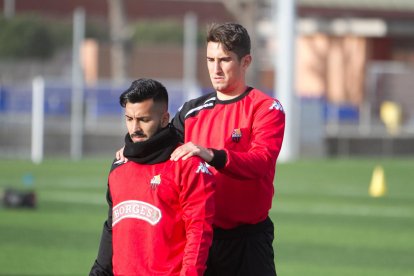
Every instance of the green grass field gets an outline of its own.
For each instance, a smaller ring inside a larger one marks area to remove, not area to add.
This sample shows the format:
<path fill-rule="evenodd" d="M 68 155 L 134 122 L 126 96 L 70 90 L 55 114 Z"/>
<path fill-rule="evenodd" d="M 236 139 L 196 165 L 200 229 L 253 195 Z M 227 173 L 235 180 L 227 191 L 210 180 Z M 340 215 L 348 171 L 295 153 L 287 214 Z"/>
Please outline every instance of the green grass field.
<path fill-rule="evenodd" d="M 321 276 L 360 275 L 365 276 L 414 275 L 414 159 L 354 160 L 312 160 L 278 165 L 275 185 L 276 193 L 271 215 L 276 227 L 276 263 L 279 276 L 295 276 L 310 275 Z M 13 187 L 27 190 L 31 176 L 38 196 L 38 206 L 36 210 L 0 208 L 0 275 L 87 275 L 97 253 L 102 225 L 107 212 L 105 199 L 106 179 L 111 159 L 102 161 L 88 160 L 77 162 L 58 160 L 47 160 L 39 166 L 26 161 L 0 160 L 0 188 Z M 373 169 L 378 163 L 384 167 L 387 184 L 387 195 L 380 198 L 369 198 L 368 191 Z"/>

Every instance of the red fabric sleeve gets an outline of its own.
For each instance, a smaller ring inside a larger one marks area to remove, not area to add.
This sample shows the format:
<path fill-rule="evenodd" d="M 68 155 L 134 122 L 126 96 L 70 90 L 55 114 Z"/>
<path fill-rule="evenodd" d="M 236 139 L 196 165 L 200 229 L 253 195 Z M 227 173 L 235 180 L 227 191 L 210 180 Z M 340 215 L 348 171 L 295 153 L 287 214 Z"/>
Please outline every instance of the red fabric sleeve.
<path fill-rule="evenodd" d="M 184 252 L 182 271 L 180 275 L 203 275 L 206 268 L 206 263 L 210 246 L 212 241 L 212 227 L 214 212 L 214 200 L 213 196 L 214 186 L 213 177 L 206 165 L 199 157 L 193 157 L 183 162 L 183 169 L 181 176 L 182 189 L 180 195 L 180 200 L 183 213 L 183 219 L 185 224 L 187 240 Z"/>
<path fill-rule="evenodd" d="M 242 179 L 248 179 L 261 178 L 263 175 L 263 171 L 275 170 L 276 160 L 280 152 L 284 136 L 285 122 L 285 115 L 282 108 L 272 108 L 273 104 L 277 103 L 281 107 L 279 102 L 277 101 L 266 100 L 259 105 L 255 111 L 252 125 L 250 147 L 247 152 L 238 152 L 225 149 L 227 156 L 227 161 L 225 167 L 219 171 L 235 178 Z"/>

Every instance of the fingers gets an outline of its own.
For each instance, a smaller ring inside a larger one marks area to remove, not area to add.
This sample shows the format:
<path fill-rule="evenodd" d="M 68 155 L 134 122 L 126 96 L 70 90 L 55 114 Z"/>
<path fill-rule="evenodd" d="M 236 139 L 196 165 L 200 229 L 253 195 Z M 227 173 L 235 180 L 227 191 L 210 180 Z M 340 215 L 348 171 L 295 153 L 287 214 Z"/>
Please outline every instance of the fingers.
<path fill-rule="evenodd" d="M 191 157 L 192 156 L 196 155 L 198 149 L 192 144 L 187 143 L 175 149 L 173 153 L 171 155 L 170 160 L 174 161 L 178 161 L 180 159 L 185 160 Z"/>
<path fill-rule="evenodd" d="M 121 149 L 116 152 L 116 159 L 120 161 L 125 163 L 126 162 L 129 160 L 123 155 L 124 147 L 121 148 Z"/>
<path fill-rule="evenodd" d="M 170 160 L 175 161 L 177 161 L 187 154 L 188 154 L 188 152 L 183 146 L 179 146 L 181 147 L 176 148 L 172 154 L 171 155 Z"/>
<path fill-rule="evenodd" d="M 190 152 L 182 156 L 182 160 L 187 160 L 185 159 L 191 158 L 189 157 L 196 155 L 192 152 Z"/>

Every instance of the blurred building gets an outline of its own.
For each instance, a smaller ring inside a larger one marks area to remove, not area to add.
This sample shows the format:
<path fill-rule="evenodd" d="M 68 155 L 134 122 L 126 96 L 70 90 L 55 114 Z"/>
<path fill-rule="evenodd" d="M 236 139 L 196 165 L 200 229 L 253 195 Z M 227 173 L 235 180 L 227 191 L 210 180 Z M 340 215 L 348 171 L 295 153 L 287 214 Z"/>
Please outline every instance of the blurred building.
<path fill-rule="evenodd" d="M 339 0 L 297 0 L 298 25 L 297 60 L 297 90 L 300 95 L 308 97 L 325 97 L 332 103 L 344 103 L 360 106 L 367 97 L 366 84 L 367 74 L 372 74 L 372 70 L 380 70 L 375 62 L 391 62 L 414 63 L 414 2 L 409 0 L 398 0 L 394 1 L 378 0 L 345 1 Z M 254 51 L 259 59 L 256 69 L 259 76 L 254 84 L 269 90 L 273 89 L 273 57 L 276 53 L 277 42 L 273 39 L 275 35 L 273 4 L 278 1 L 272 0 L 261 0 L 255 1 L 233 0 L 123 0 L 125 19 L 129 22 L 141 19 L 161 19 L 170 18 L 182 21 L 186 13 L 191 12 L 195 13 L 202 27 L 211 22 L 238 21 L 246 25 L 254 38 Z M 150 49 L 136 48 L 132 50 L 128 68 L 128 76 L 146 76 L 178 78 L 182 77 L 182 61 L 182 49 L 153 44 Z M 55 18 L 71 18 L 76 7 L 83 7 L 88 18 L 94 18 L 107 22 L 109 13 L 107 1 L 97 0 L 76 0 L 66 1 L 44 0 L 31 1 L 19 0 L 0 0 L 0 7 L 4 10 L 6 2 L 14 2 L 14 13 L 36 13 Z M 98 56 L 91 74 L 98 78 L 111 78 L 110 62 L 108 58 L 108 45 L 94 45 L 89 42 L 87 51 L 97 51 Z M 197 75 L 201 85 L 205 87 L 210 86 L 204 65 L 200 64 Z M 151 61 L 155 55 L 165 61 L 161 67 Z M 200 61 L 204 55 L 204 47 L 200 47 Z"/>
<path fill-rule="evenodd" d="M 307 116 L 309 120 L 319 122 L 309 127 L 309 131 L 322 129 L 325 142 L 325 150 L 327 155 L 360 154 L 400 154 L 413 153 L 414 121 L 413 100 L 410 94 L 414 81 L 414 1 L 410 0 L 347 0 L 297 0 L 296 89 L 298 97 L 305 101 L 311 99 L 321 111 L 321 118 L 314 120 Z M 174 19 L 182 22 L 186 14 L 192 11 L 196 16 L 201 29 L 211 22 L 238 21 L 247 27 L 252 37 L 254 62 L 252 68 L 251 83 L 267 92 L 272 93 L 275 81 L 274 62 L 277 57 L 277 39 L 275 20 L 275 0 L 124 0 L 124 19 L 128 22 L 145 19 Z M 129 47 L 126 70 L 127 78 L 148 77 L 181 80 L 183 76 L 183 50 L 181 46 L 161 45 Z M 6 14 L 6 4 L 14 3 L 13 13 L 37 13 L 57 19 L 71 18 L 76 7 L 83 7 L 87 17 L 108 26 L 109 10 L 108 1 L 98 0 L 38 0 L 34 1 L 18 0 L 0 0 L 0 8 Z M 113 78 L 109 44 L 89 40 L 84 43 L 84 58 L 85 80 L 91 85 Z M 56 77 L 68 77 L 71 64 L 67 56 L 60 56 L 49 62 L 51 70 L 44 69 L 49 64 L 44 62 L 40 68 L 35 66 L 24 75 L 18 63 L 2 67 L 0 60 L 1 80 L 30 79 L 40 72 Z M 380 110 L 383 102 L 392 102 L 401 109 L 400 133 L 389 134 L 380 116 Z M 204 89 L 210 89 L 210 82 L 204 61 L 205 47 L 201 44 L 197 53 L 198 61 L 196 71 L 197 83 Z"/>
<path fill-rule="evenodd" d="M 323 96 L 333 103 L 348 103 L 360 106 L 366 95 L 365 86 L 366 70 L 372 62 L 385 61 L 414 63 L 414 2 L 409 0 L 399 0 L 393 1 L 377 0 L 344 1 L 340 0 L 297 0 L 298 25 L 297 60 L 297 89 L 301 96 L 319 97 Z M 126 20 L 130 22 L 141 19 L 161 19 L 170 18 L 182 21 L 186 13 L 191 12 L 195 13 L 202 28 L 210 22 L 238 21 L 243 23 L 257 40 L 254 50 L 260 59 L 257 69 L 260 77 L 255 84 L 265 89 L 273 89 L 273 56 L 277 53 L 276 49 L 274 21 L 275 14 L 272 6 L 277 0 L 259 0 L 255 1 L 235 0 L 123 0 Z M 6 2 L 14 2 L 14 13 L 37 13 L 59 19 L 72 17 L 76 7 L 83 7 L 88 18 L 100 19 L 107 24 L 109 11 L 107 1 L 97 0 L 73 0 L 69 1 L 41 0 L 34 1 L 16 0 L 0 0 L 0 8 L 4 8 Z M 149 49 L 137 48 L 132 51 L 128 75 L 133 76 L 147 75 L 157 77 L 180 78 L 182 70 L 176 70 L 182 67 L 180 50 L 153 44 Z M 97 78 L 111 78 L 110 74 L 107 45 L 95 45 L 95 49 L 89 41 L 88 51 L 101 51 L 94 71 Z M 165 66 L 152 68 L 151 57 L 161 54 Z M 202 63 L 198 75 L 202 86 L 210 86 Z M 204 56 L 204 46 L 199 55 Z M 255 21 L 253 26 L 249 21 Z"/>

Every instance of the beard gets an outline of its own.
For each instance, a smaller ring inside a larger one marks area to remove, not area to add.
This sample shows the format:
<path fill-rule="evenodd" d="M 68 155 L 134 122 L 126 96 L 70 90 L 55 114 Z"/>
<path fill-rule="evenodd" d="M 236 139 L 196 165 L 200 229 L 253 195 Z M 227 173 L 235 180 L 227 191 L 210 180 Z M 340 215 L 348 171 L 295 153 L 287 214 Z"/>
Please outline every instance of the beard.
<path fill-rule="evenodd" d="M 131 134 L 130 135 L 131 140 L 135 143 L 137 143 L 145 141 L 149 139 L 153 136 L 160 132 L 163 128 L 160 121 L 160 123 L 154 131 L 154 132 L 147 134 L 142 131 L 137 131 Z"/>

